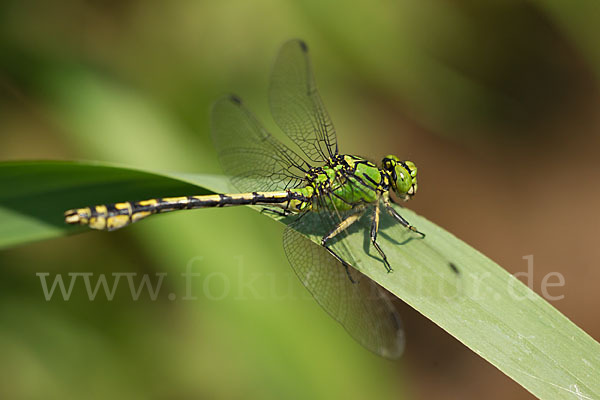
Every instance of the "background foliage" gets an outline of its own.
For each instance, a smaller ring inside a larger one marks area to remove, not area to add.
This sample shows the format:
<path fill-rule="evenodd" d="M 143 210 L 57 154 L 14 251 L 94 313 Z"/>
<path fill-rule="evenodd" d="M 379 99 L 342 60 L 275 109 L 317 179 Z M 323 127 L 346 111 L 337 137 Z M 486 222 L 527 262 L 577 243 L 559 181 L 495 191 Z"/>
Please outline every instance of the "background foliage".
<path fill-rule="evenodd" d="M 376 160 L 388 152 L 412 159 L 419 165 L 420 193 L 409 206 L 464 239 L 514 273 L 526 271 L 524 256 L 535 255 L 530 283 L 538 294 L 545 274 L 556 271 L 564 274 L 566 286 L 552 289 L 553 305 L 598 340 L 600 328 L 593 306 L 599 302 L 595 284 L 599 280 L 597 234 L 598 160 L 598 99 L 600 10 L 594 1 L 488 1 L 356 2 L 352 8 L 334 2 L 304 1 L 207 2 L 85 1 L 72 0 L 63 2 L 5 1 L 0 6 L 0 159 L 93 159 L 161 170 L 220 173 L 208 134 L 208 111 L 212 100 L 233 90 L 272 128 L 265 100 L 269 68 L 279 44 L 293 36 L 305 39 L 311 48 L 319 88 L 337 128 L 343 152 L 362 154 Z M 407 307 L 403 307 L 408 346 L 406 356 L 397 364 L 376 358 L 358 346 L 308 297 L 288 266 L 281 247 L 281 227 L 246 209 L 202 210 L 160 217 L 112 234 L 93 233 L 34 244 L 0 252 L 0 396 L 4 398 L 65 397 L 181 398 L 285 397 L 530 398 L 523 389 Z M 89 301 L 80 287 L 69 301 L 45 301 L 35 273 L 110 272 L 167 273 L 168 290 L 182 297 L 187 288 L 180 274 L 191 261 L 202 277 L 193 288 L 198 300 L 132 299 L 124 289 L 112 300 Z M 222 293 L 225 280 L 231 284 L 227 295 L 218 300 L 205 293 Z"/>

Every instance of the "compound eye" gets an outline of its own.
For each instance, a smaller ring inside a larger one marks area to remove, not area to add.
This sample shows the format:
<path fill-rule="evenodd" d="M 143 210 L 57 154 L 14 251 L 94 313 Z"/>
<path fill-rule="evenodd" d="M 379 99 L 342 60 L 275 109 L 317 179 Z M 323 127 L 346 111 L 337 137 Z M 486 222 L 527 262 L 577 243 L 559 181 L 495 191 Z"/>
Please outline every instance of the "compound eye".
<path fill-rule="evenodd" d="M 397 175 L 398 184 L 400 184 L 404 182 L 406 178 L 406 177 L 402 169 L 398 165 L 395 169 L 396 177 Z"/>
<path fill-rule="evenodd" d="M 405 168 L 413 178 L 416 177 L 417 173 L 417 169 L 414 163 L 410 161 L 405 161 L 404 160 L 403 165 Z"/>

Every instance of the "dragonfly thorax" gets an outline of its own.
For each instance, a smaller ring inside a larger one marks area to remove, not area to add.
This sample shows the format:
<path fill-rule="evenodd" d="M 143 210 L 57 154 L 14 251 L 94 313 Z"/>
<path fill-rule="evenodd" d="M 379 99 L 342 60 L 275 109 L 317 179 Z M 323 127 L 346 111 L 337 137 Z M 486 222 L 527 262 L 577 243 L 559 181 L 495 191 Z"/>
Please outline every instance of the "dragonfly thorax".
<path fill-rule="evenodd" d="M 309 170 L 305 177 L 306 186 L 301 189 L 297 189 L 303 196 L 311 198 L 311 209 L 315 211 L 326 210 L 348 211 L 356 207 L 377 202 L 381 194 L 389 190 L 390 186 L 388 173 L 380 169 L 373 163 L 361 157 L 350 155 L 335 155 L 324 165 L 320 167 L 314 167 Z"/>

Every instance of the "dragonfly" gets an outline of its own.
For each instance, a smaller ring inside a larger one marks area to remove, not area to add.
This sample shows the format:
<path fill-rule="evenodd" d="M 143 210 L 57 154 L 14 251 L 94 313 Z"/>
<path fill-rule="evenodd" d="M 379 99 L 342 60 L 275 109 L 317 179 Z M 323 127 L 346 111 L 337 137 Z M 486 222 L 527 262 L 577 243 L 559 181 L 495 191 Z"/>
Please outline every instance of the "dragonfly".
<path fill-rule="evenodd" d="M 65 223 L 86 225 L 93 229 L 113 231 L 155 214 L 179 210 L 246 205 L 257 206 L 292 220 L 284 230 L 283 243 L 286 256 L 301 281 L 320 305 L 362 345 L 376 354 L 392 359 L 399 358 L 404 348 L 404 334 L 399 314 L 385 289 L 355 268 L 351 249 L 342 253 L 330 244 L 342 241 L 352 225 L 362 218 L 368 218 L 370 243 L 378 253 L 384 268 L 389 272 L 393 271 L 384 251 L 377 242 L 381 212 L 387 213 L 397 222 L 419 238 L 426 236 L 407 221 L 391 204 L 398 202 L 390 194 L 403 201 L 409 200 L 417 191 L 417 168 L 413 162 L 390 155 L 383 158 L 380 166 L 359 156 L 339 153 L 335 128 L 318 92 L 306 43 L 300 40 L 290 40 L 282 46 L 277 56 L 271 73 L 269 93 L 270 110 L 275 122 L 291 141 L 289 146 L 269 133 L 238 96 L 227 95 L 214 104 L 211 114 L 211 131 L 220 162 L 239 193 L 168 197 L 93 206 L 65 211 Z M 323 233 L 317 245 L 302 233 L 316 230 Z"/>

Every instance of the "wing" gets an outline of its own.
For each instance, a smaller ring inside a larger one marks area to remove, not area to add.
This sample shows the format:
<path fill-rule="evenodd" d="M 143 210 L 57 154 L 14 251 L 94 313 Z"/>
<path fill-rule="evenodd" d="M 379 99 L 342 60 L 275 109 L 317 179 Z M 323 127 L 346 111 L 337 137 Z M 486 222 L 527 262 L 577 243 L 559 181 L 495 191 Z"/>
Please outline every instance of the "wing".
<path fill-rule="evenodd" d="M 326 311 L 344 327 L 352 337 L 368 349 L 381 356 L 393 359 L 400 357 L 404 348 L 404 337 L 399 314 L 389 299 L 386 291 L 368 277 L 353 269 L 347 272 L 343 265 L 332 257 L 325 248 L 312 242 L 302 234 L 298 232 L 307 229 L 313 230 L 306 221 L 315 215 L 305 215 L 298 221 L 286 227 L 284 234 L 284 249 L 290 263 L 301 281 L 321 306 Z M 351 272 L 353 283 L 348 277 Z"/>
<path fill-rule="evenodd" d="M 232 183 L 241 191 L 268 191 L 283 190 L 299 186 L 303 183 L 305 175 L 309 168 L 308 164 L 296 153 L 268 133 L 249 110 L 243 105 L 241 100 L 235 96 L 226 96 L 217 101 L 213 106 L 211 113 L 211 128 L 213 140 L 223 169 L 231 178 Z"/>
<path fill-rule="evenodd" d="M 309 161 L 317 165 L 337 154 L 338 150 L 335 130 L 331 120 L 323 104 L 317 89 L 309 59 L 307 45 L 301 40 L 290 40 L 283 45 L 276 59 L 271 76 L 269 96 L 270 107 L 273 118 L 282 130 L 292 141 L 298 145 Z"/>

